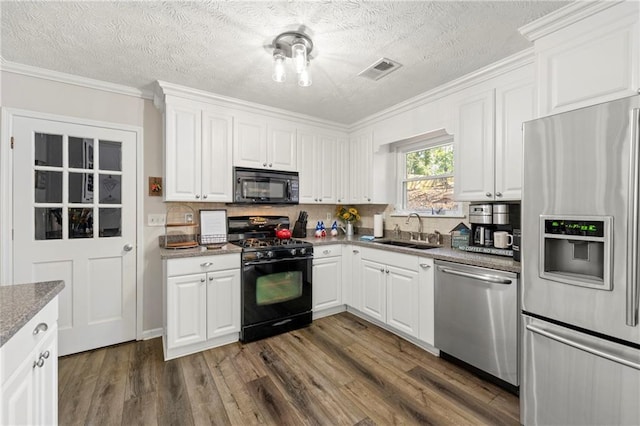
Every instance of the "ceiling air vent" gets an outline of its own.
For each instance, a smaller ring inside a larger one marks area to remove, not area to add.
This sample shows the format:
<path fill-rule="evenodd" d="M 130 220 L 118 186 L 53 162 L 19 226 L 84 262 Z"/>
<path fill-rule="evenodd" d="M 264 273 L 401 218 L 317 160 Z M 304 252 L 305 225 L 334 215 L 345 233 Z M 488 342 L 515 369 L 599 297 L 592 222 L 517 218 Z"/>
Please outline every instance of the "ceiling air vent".
<path fill-rule="evenodd" d="M 403 66 L 399 63 L 394 61 L 387 58 L 381 58 L 361 72 L 357 75 L 373 80 L 378 80 Z"/>

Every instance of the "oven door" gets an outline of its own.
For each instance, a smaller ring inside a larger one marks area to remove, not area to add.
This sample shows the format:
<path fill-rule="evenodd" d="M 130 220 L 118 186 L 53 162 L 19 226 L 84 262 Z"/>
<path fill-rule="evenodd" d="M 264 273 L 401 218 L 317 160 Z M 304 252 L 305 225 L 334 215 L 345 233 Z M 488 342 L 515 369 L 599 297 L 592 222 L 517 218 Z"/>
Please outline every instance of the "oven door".
<path fill-rule="evenodd" d="M 301 258 L 253 261 L 244 262 L 242 280 L 242 304 L 243 308 L 242 319 L 242 326 L 252 325 L 289 317 L 298 314 L 311 311 L 312 307 L 312 257 Z"/>

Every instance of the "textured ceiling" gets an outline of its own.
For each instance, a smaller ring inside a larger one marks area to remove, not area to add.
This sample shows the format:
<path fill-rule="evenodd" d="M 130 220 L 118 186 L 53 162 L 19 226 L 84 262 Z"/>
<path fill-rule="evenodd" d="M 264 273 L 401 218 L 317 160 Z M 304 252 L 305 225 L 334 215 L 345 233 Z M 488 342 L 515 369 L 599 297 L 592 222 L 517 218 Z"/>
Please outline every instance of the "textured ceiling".
<path fill-rule="evenodd" d="M 5 60 L 125 85 L 144 90 L 150 89 L 154 80 L 163 80 L 223 95 L 286 109 L 342 123 L 349 124 L 528 47 L 530 43 L 518 33 L 517 28 L 569 3 L 554 1 L 459 2 L 455 1 L 379 1 L 197 2 L 13 2 L 1 1 L 1 55 Z M 265 47 L 281 32 L 302 26 L 307 27 L 315 45 L 310 69 L 314 85 L 306 88 L 298 87 L 293 77 L 282 84 L 271 81 L 272 57 Z M 356 75 L 381 57 L 389 57 L 404 66 L 377 82 Z"/>

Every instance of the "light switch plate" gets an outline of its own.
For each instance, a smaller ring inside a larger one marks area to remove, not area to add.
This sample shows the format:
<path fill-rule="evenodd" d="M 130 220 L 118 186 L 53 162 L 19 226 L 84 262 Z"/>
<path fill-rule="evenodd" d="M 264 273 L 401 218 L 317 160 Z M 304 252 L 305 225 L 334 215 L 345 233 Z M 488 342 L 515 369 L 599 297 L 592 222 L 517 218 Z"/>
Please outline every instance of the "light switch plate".
<path fill-rule="evenodd" d="M 166 222 L 166 215 L 164 214 L 149 214 L 148 217 L 148 226 L 164 226 Z"/>

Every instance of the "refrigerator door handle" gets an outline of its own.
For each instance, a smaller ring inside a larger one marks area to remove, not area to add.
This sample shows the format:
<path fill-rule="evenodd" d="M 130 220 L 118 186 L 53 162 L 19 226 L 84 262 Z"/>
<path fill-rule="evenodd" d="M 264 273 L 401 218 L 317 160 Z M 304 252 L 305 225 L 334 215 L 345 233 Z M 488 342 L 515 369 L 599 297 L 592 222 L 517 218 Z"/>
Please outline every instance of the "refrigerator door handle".
<path fill-rule="evenodd" d="M 565 344 L 594 355 L 635 369 L 640 370 L 640 363 L 634 361 L 636 360 L 627 359 L 618 355 L 606 352 L 598 348 L 590 346 L 581 342 L 575 341 L 568 336 L 564 336 L 557 332 L 552 332 L 536 326 L 532 324 L 527 324 L 526 329 L 530 331 Z"/>
<path fill-rule="evenodd" d="M 630 171 L 631 176 L 629 200 L 630 200 L 629 223 L 630 239 L 628 243 L 627 276 L 628 276 L 626 300 L 626 325 L 633 327 L 638 326 L 638 247 L 638 230 L 639 210 L 640 158 L 640 109 L 637 108 L 632 110 L 633 116 L 632 123 L 631 164 Z"/>

